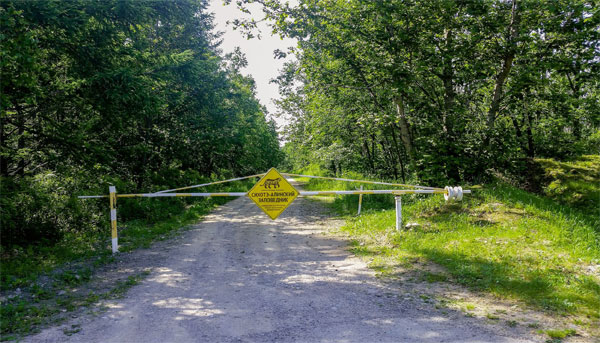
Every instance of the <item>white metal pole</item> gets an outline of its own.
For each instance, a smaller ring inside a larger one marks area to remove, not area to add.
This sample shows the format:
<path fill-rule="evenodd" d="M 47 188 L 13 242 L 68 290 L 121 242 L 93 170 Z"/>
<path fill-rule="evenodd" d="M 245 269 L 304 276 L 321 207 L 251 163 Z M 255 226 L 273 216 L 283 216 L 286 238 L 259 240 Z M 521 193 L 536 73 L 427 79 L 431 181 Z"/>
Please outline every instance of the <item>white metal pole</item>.
<path fill-rule="evenodd" d="M 395 196 L 396 214 L 396 230 L 400 231 L 402 227 L 402 213 L 401 196 Z"/>
<path fill-rule="evenodd" d="M 114 254 L 118 252 L 118 244 L 117 223 L 117 216 L 116 203 L 117 199 L 116 194 L 116 186 L 109 186 L 109 197 L 110 209 L 111 229 L 112 253 Z"/>
<path fill-rule="evenodd" d="M 359 194 L 359 198 L 358 209 L 357 216 L 360 215 L 361 211 L 362 204 L 362 200 L 363 194 Z M 363 190 L 363 186 L 361 184 L 360 189 L 361 192 Z"/>

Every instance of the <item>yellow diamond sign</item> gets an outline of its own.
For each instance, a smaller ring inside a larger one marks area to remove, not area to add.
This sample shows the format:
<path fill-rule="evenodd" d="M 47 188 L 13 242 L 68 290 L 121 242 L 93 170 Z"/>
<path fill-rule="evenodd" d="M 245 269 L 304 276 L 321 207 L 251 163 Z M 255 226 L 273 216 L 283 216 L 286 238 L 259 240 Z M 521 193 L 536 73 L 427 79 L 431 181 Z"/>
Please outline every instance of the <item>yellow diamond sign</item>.
<path fill-rule="evenodd" d="M 298 195 L 298 191 L 274 168 L 271 168 L 260 180 L 258 183 L 253 186 L 247 194 L 249 198 L 253 200 L 272 220 L 276 219 L 295 199 Z"/>

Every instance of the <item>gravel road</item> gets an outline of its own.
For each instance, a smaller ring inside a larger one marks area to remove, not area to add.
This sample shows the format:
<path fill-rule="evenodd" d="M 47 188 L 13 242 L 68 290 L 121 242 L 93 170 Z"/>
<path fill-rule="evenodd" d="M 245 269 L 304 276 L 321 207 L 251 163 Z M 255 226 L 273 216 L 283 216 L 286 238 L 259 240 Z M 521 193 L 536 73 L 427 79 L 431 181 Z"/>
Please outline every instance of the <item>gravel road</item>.
<path fill-rule="evenodd" d="M 85 315 L 25 339 L 30 342 L 316 342 L 530 342 L 531 337 L 519 338 L 516 333 L 449 310 L 443 312 L 426 303 L 415 294 L 399 290 L 378 280 L 362 261 L 347 251 L 347 242 L 323 233 L 339 222 L 327 218 L 320 204 L 299 197 L 276 221 L 270 220 L 252 201 L 244 197 L 225 204 L 172 242 L 169 248 L 157 247 L 167 252 L 150 256 L 147 251 L 132 252 L 139 255 L 136 263 L 152 265 L 150 275 L 139 284 L 131 288 L 123 299 L 108 302 L 108 309 L 96 316 Z M 71 326 L 81 330 L 69 336 L 62 331 Z"/>

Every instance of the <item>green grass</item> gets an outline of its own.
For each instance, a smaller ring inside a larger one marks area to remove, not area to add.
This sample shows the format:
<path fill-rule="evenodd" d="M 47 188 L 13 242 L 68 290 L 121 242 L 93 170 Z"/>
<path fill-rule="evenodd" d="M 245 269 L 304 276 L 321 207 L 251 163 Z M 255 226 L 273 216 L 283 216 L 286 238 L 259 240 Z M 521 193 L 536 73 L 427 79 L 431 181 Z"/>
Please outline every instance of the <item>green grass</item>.
<path fill-rule="evenodd" d="M 111 261 L 110 225 L 107 219 L 106 230 L 101 232 L 87 233 L 68 233 L 62 240 L 55 244 L 42 244 L 25 247 L 14 247 L 0 251 L 1 260 L 0 289 L 7 290 L 31 286 L 40 276 L 50 272 L 69 262 L 93 259 L 97 266 Z M 119 207 L 134 207 L 130 205 L 141 204 L 135 207 L 149 212 L 145 219 L 129 220 L 121 220 L 121 213 L 118 211 L 118 223 L 120 252 L 124 252 L 143 247 L 148 247 L 153 241 L 165 239 L 181 227 L 196 221 L 216 207 L 233 198 L 216 197 L 187 199 L 188 205 L 180 209 L 167 203 L 168 198 L 135 199 L 119 199 Z M 217 190 L 224 192 L 242 191 L 250 188 L 252 182 L 236 182 L 227 187 L 220 186 L 209 191 Z M 84 200 L 88 201 L 104 201 L 102 200 Z"/>
<path fill-rule="evenodd" d="M 146 273 L 131 277 L 125 281 L 116 283 L 109 292 L 101 294 L 73 294 L 70 290 L 91 281 L 95 268 L 114 261 L 111 251 L 109 223 L 107 223 L 105 232 L 93 234 L 68 234 L 57 244 L 45 246 L 41 245 L 22 248 L 14 248 L 10 251 L 2 251 L 1 268 L 1 288 L 4 295 L 11 295 L 2 301 L 0 309 L 0 340 L 11 340 L 36 331 L 42 326 L 55 321 L 64 312 L 70 312 L 82 306 L 88 306 L 100 300 L 122 296 L 126 290 L 137 283 Z M 228 201 L 233 198 L 215 197 L 217 198 L 187 199 L 188 203 L 182 212 L 166 213 L 148 213 L 148 220 L 118 220 L 120 252 L 127 252 L 136 249 L 149 247 L 153 242 L 171 237 L 188 224 L 196 222 L 215 207 Z M 124 202 L 141 202 L 140 208 L 148 208 L 155 212 L 173 210 L 177 208 L 166 203 L 162 207 L 160 202 L 165 199 L 119 199 L 119 206 L 125 206 Z M 253 182 L 235 182 L 226 187 L 221 186 L 213 190 L 229 192 L 248 190 Z M 159 221 L 152 218 L 166 218 Z"/>
<path fill-rule="evenodd" d="M 105 297 L 114 299 L 118 298 L 122 298 L 128 290 L 132 287 L 136 285 L 147 276 L 151 273 L 149 271 L 145 271 L 137 275 L 130 276 L 124 281 L 120 281 L 113 287 L 111 291 L 106 293 Z"/>
<path fill-rule="evenodd" d="M 26 299 L 5 303 L 2 308 L 1 325 L 2 333 L 0 337 L 0 341 L 6 341 L 18 339 L 23 335 L 30 334 L 38 332 L 40 327 L 52 323 L 58 324 L 62 322 L 68 317 L 60 314 L 67 314 L 81 307 L 87 307 L 96 303 L 101 300 L 105 300 L 121 298 L 131 287 L 137 284 L 150 273 L 148 272 L 143 272 L 136 275 L 130 276 L 124 281 L 117 282 L 111 289 L 99 294 L 91 293 L 84 295 L 69 293 L 55 295 L 47 300 L 42 302 L 38 299 L 33 301 Z M 70 329 L 66 329 L 65 334 L 70 335 L 79 331 L 78 327 L 73 327 Z"/>
<path fill-rule="evenodd" d="M 101 264 L 110 259 L 110 251 L 101 246 L 101 239 L 107 235 L 89 234 L 80 234 L 68 233 L 61 242 L 53 245 L 44 245 L 42 244 L 23 248 L 19 247 L 15 247 L 8 251 L 3 249 L 0 262 L 1 267 L 0 280 L 0 290 L 6 290 L 27 287 L 36 281 L 40 275 L 51 271 L 67 262 L 91 258 L 96 258 L 99 264 Z"/>
<path fill-rule="evenodd" d="M 576 331 L 573 329 L 565 329 L 561 330 L 548 330 L 542 331 L 545 333 L 551 338 L 561 340 L 567 337 L 576 335 Z"/>
<path fill-rule="evenodd" d="M 594 211 L 599 215 L 600 207 L 600 155 L 585 155 L 571 161 L 565 161 L 561 162 L 550 159 L 536 159 L 536 162 L 542 167 L 545 172 L 545 181 L 544 191 L 545 195 L 572 206 L 578 207 Z"/>
<path fill-rule="evenodd" d="M 393 196 L 377 195 L 365 195 L 362 215 L 356 218 L 357 196 L 336 197 L 330 206 L 346 217 L 346 225 L 341 229 L 354 239 L 351 248 L 356 254 L 369 257 L 378 269 L 409 265 L 415 261 L 424 260 L 442 266 L 449 281 L 498 296 L 517 300 L 552 313 L 574 315 L 595 321 L 600 317 L 600 281 L 597 272 L 600 261 L 600 220 L 595 213 L 563 205 L 549 198 L 535 195 L 504 184 L 492 184 L 476 190 L 461 202 L 444 202 L 442 195 L 403 196 L 403 223 L 416 222 L 421 226 L 411 230 L 396 231 Z M 310 180 L 305 189 L 343 189 L 343 184 Z M 446 275 L 438 276 L 425 273 L 423 279 L 429 282 L 444 281 Z M 346 189 L 354 189 L 357 185 L 349 185 Z"/>
<path fill-rule="evenodd" d="M 423 271 L 421 274 L 421 280 L 430 283 L 440 282 L 444 282 L 448 280 L 448 277 L 445 275 L 437 273 L 433 273 L 428 271 Z"/>
<path fill-rule="evenodd" d="M 500 318 L 499 316 L 489 313 L 487 313 L 486 316 L 487 319 L 494 320 L 499 320 Z"/>

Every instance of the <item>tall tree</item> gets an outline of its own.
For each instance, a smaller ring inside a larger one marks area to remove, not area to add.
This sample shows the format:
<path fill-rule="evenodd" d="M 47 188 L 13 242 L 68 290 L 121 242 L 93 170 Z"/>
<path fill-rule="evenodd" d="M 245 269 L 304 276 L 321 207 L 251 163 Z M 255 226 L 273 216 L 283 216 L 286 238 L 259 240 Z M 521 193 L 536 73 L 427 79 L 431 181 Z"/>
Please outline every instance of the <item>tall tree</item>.
<path fill-rule="evenodd" d="M 277 0 L 261 0 L 267 20 L 271 18 L 275 32 L 299 39 L 298 47 L 292 51 L 299 60 L 295 74 L 304 84 L 302 91 L 290 96 L 302 109 L 282 107 L 292 119 L 303 125 L 291 124 L 289 136 L 311 137 L 322 128 L 308 124 L 325 120 L 340 124 L 321 142 L 312 139 L 308 153 L 327 147 L 336 139 L 353 153 L 344 152 L 347 169 L 369 171 L 387 177 L 396 177 L 398 166 L 408 165 L 408 173 L 433 182 L 479 178 L 495 168 L 519 173 L 518 161 L 542 154 L 548 156 L 562 156 L 582 152 L 590 134 L 598 130 L 597 115 L 587 104 L 598 102 L 597 93 L 588 86 L 597 83 L 599 15 L 597 7 L 586 1 L 505 1 L 495 0 L 472 2 L 446 0 L 434 1 L 352 1 L 312 0 L 300 1 L 296 7 Z M 558 146 L 547 139 L 551 133 L 575 144 Z M 549 100 L 548 93 L 559 94 L 565 101 Z M 291 139 L 289 144 L 307 144 L 304 139 Z M 252 28 L 252 23 L 243 23 L 245 28 Z M 579 85 L 585 85 L 584 96 Z"/>

